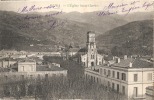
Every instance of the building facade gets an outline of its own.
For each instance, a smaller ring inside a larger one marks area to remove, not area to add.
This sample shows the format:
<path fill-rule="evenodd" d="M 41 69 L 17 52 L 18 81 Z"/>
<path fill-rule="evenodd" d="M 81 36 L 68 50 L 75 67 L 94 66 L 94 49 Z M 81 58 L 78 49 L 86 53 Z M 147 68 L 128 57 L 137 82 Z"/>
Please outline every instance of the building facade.
<path fill-rule="evenodd" d="M 85 74 L 86 78 L 94 81 L 104 85 L 105 86 L 109 89 L 115 91 L 124 95 L 129 98 L 145 98 L 146 88 L 146 87 L 151 86 L 153 86 L 154 80 L 154 70 L 153 63 L 142 59 L 140 58 L 135 58 L 137 59 L 132 58 L 118 59 L 119 58 L 115 59 L 115 63 L 112 64 L 106 63 L 102 65 L 98 66 L 95 67 L 97 68 L 89 68 L 85 69 Z"/>
<path fill-rule="evenodd" d="M 54 63 L 46 65 L 38 65 L 37 66 L 36 61 L 32 60 L 29 60 L 25 59 L 27 60 L 16 61 L 18 62 L 9 68 L 4 68 L 2 69 L 1 67 L 0 74 L 0 81 L 3 82 L 7 82 L 5 81 L 6 79 L 8 83 L 9 79 L 10 81 L 15 80 L 19 80 L 24 78 L 25 79 L 30 79 L 34 78 L 35 79 L 39 77 L 41 78 L 45 78 L 47 76 L 51 77 L 54 76 L 60 76 L 67 77 L 67 70 L 64 69 L 60 67 L 60 64 Z"/>
<path fill-rule="evenodd" d="M 90 31 L 90 32 L 87 33 L 87 40 L 86 47 L 87 51 L 86 54 L 82 55 L 81 56 L 81 63 L 86 67 L 90 67 L 100 65 L 102 64 L 103 56 L 99 54 L 98 54 L 96 46 L 95 37 L 95 33 Z"/>

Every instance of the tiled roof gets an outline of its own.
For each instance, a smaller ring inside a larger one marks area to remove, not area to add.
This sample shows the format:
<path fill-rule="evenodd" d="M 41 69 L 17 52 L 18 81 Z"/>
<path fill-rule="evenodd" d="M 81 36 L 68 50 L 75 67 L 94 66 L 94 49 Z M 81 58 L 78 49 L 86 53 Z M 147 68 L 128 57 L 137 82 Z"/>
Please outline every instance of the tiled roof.
<path fill-rule="evenodd" d="M 132 67 L 130 68 L 154 68 L 153 63 L 151 62 L 149 62 L 145 60 L 139 58 L 133 59 L 135 58 L 128 58 L 126 59 L 121 59 L 119 63 L 114 63 L 113 66 L 120 67 L 129 67 L 130 61 L 132 63 Z"/>
<path fill-rule="evenodd" d="M 29 59 L 23 59 L 19 60 L 19 62 L 35 62 L 35 60 Z"/>
<path fill-rule="evenodd" d="M 4 58 L 0 59 L 0 61 L 17 61 L 17 59 L 10 58 L 8 57 L 9 58 Z"/>
<path fill-rule="evenodd" d="M 48 65 L 37 65 L 36 70 L 37 71 L 61 71 L 66 70 L 60 67 L 55 66 L 51 66 L 50 69 Z"/>

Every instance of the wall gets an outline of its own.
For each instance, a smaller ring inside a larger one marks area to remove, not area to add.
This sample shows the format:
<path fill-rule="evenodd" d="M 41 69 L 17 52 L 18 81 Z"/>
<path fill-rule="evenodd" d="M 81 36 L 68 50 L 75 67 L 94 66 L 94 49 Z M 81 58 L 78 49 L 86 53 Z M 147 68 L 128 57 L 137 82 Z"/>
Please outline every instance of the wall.
<path fill-rule="evenodd" d="M 36 70 L 36 62 L 19 62 L 18 65 L 18 72 L 35 72 Z"/>

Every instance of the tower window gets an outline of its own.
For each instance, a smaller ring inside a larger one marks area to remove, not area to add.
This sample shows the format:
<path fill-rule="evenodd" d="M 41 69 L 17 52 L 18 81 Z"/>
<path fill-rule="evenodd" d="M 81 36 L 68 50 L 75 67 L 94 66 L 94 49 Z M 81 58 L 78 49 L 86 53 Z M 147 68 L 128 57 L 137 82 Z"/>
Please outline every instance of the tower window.
<path fill-rule="evenodd" d="M 92 59 L 94 59 L 94 55 L 92 53 L 91 58 Z"/>

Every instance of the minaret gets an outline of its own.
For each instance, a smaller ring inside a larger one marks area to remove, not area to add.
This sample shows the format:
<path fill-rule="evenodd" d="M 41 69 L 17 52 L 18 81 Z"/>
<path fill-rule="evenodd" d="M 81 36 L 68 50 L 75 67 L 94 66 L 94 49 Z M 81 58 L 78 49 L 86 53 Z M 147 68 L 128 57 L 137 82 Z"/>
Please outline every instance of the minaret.
<path fill-rule="evenodd" d="M 96 66 L 97 52 L 97 50 L 95 40 L 95 33 L 91 31 L 90 30 L 87 34 L 87 67 L 94 66 Z"/>

